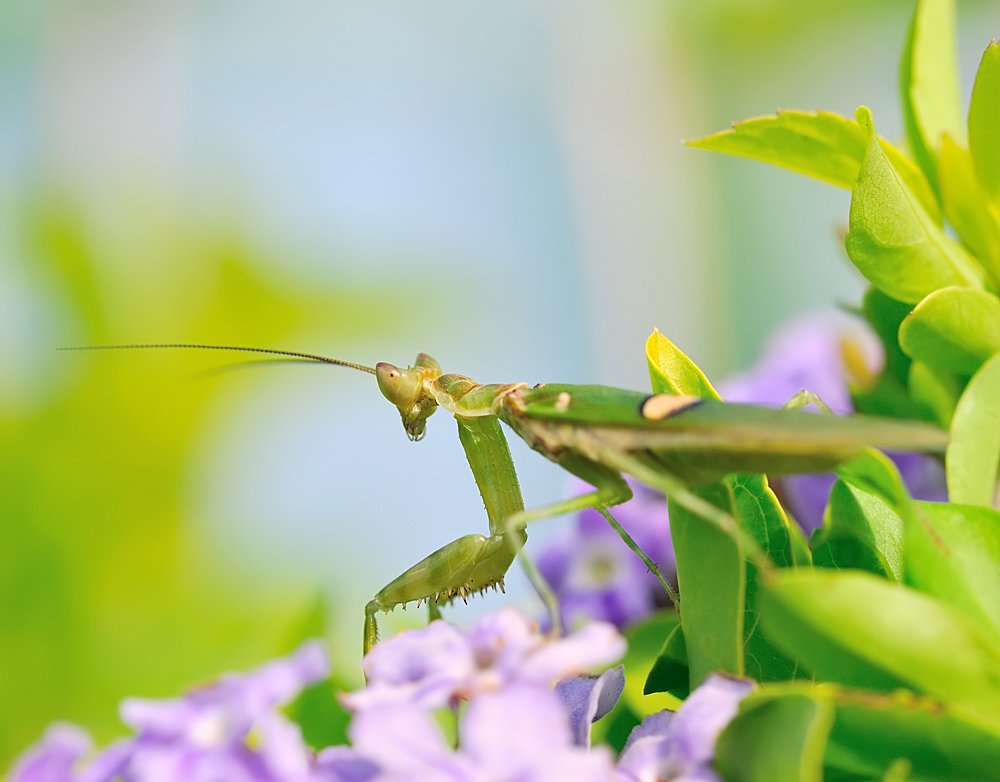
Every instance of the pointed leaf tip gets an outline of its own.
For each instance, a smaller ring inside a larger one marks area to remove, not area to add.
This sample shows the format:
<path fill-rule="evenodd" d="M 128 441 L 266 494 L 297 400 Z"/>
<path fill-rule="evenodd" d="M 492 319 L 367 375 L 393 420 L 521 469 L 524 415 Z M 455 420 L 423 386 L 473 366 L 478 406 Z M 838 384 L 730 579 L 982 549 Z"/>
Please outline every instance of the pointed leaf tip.
<path fill-rule="evenodd" d="M 721 399 L 699 367 L 673 343 L 656 328 L 646 341 L 646 355 L 652 386 L 654 392 L 702 398 Z"/>
<path fill-rule="evenodd" d="M 874 129 L 874 124 L 872 112 L 866 105 L 860 105 L 855 113 L 855 118 L 858 123 L 864 130 L 870 134 Z"/>

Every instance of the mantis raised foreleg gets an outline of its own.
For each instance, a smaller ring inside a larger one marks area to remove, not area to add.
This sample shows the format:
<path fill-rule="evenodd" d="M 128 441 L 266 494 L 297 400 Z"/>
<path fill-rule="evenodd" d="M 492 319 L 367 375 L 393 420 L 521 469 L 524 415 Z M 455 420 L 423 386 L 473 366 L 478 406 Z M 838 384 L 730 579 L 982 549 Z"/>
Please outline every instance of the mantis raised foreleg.
<path fill-rule="evenodd" d="M 365 607 L 364 652 L 368 652 L 378 638 L 376 614 L 410 602 L 429 601 L 435 604 L 483 592 L 491 588 L 503 589 L 505 574 L 527 537 L 522 528 L 511 528 L 504 522 L 524 510 L 521 492 L 507 442 L 495 417 L 487 416 L 473 417 L 455 416 L 461 441 L 487 511 L 490 530 L 489 536 L 478 534 L 467 535 L 452 541 L 420 561 L 381 589 Z"/>
<path fill-rule="evenodd" d="M 469 417 L 456 415 L 461 440 L 485 505 L 490 524 L 490 535 L 466 535 L 442 547 L 403 573 L 379 591 L 365 609 L 364 649 L 366 653 L 377 640 L 376 614 L 415 601 L 445 602 L 494 588 L 503 589 L 504 576 L 516 556 L 520 556 L 523 567 L 547 610 L 553 632 L 560 631 L 559 609 L 556 598 L 535 566 L 523 551 L 526 536 L 525 527 L 535 521 L 595 507 L 660 581 L 676 604 L 677 594 L 657 566 L 612 516 L 606 508 L 629 501 L 633 492 L 619 473 L 568 450 L 556 460 L 559 466 L 596 486 L 592 492 L 526 511 L 507 443 L 496 418 L 492 416 Z"/>

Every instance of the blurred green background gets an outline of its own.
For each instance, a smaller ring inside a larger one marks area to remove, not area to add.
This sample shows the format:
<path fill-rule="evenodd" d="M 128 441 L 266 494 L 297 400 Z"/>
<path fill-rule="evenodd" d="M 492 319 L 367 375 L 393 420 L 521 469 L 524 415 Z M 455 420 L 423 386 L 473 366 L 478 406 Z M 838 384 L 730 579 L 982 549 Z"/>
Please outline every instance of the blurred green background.
<path fill-rule="evenodd" d="M 437 546 L 486 523 L 451 422 L 437 416 L 424 443 L 412 446 L 369 376 L 324 366 L 287 365 L 223 372 L 226 356 L 194 353 L 56 354 L 57 345 L 155 341 L 207 341 L 320 352 L 364 363 L 409 363 L 419 350 L 480 381 L 600 382 L 645 388 L 643 339 L 656 324 L 716 378 L 751 361 L 772 328 L 791 315 L 856 299 L 862 285 L 841 257 L 837 235 L 846 218 L 849 195 L 777 170 L 686 149 L 679 142 L 780 107 L 827 108 L 850 114 L 860 102 L 872 107 L 882 134 L 901 136 L 895 74 L 912 3 L 701 0 L 561 3 L 241 2 L 8 0 L 0 9 L 0 658 L 0 769 L 55 718 L 82 722 L 103 741 L 120 731 L 115 705 L 125 695 L 163 696 L 224 670 L 247 667 L 284 650 L 322 617 L 340 675 L 348 684 L 359 681 L 362 606 L 382 584 Z M 1000 30 L 1000 8 L 988 1 L 958 3 L 965 96 L 982 49 Z M 528 505 L 549 501 L 567 490 L 561 473 L 514 443 Z M 492 597 L 453 614 L 531 600 L 517 573 L 510 598 Z"/>

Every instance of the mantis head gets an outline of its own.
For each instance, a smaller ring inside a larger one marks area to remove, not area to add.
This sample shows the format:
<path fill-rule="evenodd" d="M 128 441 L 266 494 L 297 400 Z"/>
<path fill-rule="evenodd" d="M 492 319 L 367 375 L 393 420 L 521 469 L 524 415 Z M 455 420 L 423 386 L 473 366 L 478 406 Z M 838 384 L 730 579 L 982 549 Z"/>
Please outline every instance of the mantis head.
<path fill-rule="evenodd" d="M 407 434 L 411 441 L 421 440 L 425 433 L 426 420 L 437 408 L 437 402 L 427 389 L 425 383 L 439 378 L 442 372 L 439 364 L 427 354 L 419 353 L 413 367 L 403 369 L 385 362 L 376 363 L 375 372 L 378 386 L 383 396 L 399 410 Z"/>

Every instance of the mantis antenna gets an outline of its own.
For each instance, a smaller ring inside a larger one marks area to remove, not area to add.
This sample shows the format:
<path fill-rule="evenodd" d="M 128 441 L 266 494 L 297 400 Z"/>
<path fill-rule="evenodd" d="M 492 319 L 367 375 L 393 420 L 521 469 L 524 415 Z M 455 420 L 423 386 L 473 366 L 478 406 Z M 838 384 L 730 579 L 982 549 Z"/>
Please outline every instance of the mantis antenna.
<path fill-rule="evenodd" d="M 198 349 L 224 351 L 234 351 L 270 354 L 295 358 L 315 362 L 331 364 L 350 368 L 375 375 L 375 369 L 361 364 L 341 360 L 315 354 L 273 349 L 238 346 L 219 345 L 188 343 L 145 343 L 141 344 L 131 344 L 61 347 L 56 350 L 65 351 L 128 350 L 133 349 Z"/>

